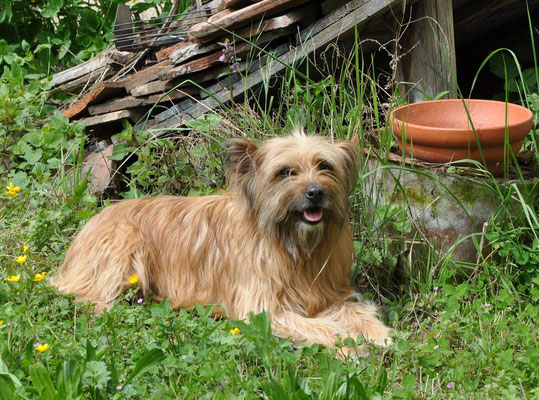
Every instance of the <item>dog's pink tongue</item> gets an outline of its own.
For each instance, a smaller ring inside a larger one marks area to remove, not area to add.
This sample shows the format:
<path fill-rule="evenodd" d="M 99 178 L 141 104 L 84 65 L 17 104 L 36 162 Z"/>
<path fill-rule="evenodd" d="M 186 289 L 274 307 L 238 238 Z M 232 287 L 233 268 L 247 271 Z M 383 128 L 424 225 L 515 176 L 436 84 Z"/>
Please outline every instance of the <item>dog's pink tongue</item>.
<path fill-rule="evenodd" d="M 304 216 L 307 221 L 313 222 L 317 222 L 321 220 L 323 215 L 323 212 L 321 208 L 316 208 L 318 209 L 312 209 L 304 210 Z"/>

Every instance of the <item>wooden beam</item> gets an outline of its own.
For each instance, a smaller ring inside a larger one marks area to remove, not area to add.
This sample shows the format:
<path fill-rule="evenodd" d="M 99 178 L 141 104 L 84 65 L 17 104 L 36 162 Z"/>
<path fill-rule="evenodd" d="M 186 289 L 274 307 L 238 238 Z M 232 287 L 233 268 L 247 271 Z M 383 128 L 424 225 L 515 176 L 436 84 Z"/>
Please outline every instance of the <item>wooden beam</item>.
<path fill-rule="evenodd" d="M 408 82 L 401 85 L 401 89 L 410 102 L 418 102 L 433 98 L 445 91 L 450 92 L 442 98 L 457 98 L 456 83 L 456 58 L 454 34 L 452 0 L 421 0 L 411 6 L 412 13 L 411 24 L 407 27 L 401 43 L 400 53 L 402 56 L 399 62 L 397 78 L 400 82 Z"/>

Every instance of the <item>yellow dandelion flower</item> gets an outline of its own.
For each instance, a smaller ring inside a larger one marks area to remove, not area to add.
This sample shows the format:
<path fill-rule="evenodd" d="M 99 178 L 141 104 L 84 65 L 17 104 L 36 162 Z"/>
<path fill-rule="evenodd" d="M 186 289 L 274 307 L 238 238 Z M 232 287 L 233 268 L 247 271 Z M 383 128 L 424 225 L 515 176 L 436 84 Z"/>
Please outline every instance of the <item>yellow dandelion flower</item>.
<path fill-rule="evenodd" d="M 235 335 L 239 335 L 241 332 L 239 328 L 236 327 L 234 328 L 231 330 L 230 329 L 230 334 Z"/>
<path fill-rule="evenodd" d="M 33 280 L 33 281 L 37 282 L 41 281 L 45 278 L 46 272 L 42 272 L 42 273 L 35 274 L 35 276 Z"/>
<path fill-rule="evenodd" d="M 19 263 L 17 264 L 22 264 L 26 262 L 27 260 L 27 256 L 28 258 L 27 254 L 26 254 L 19 256 L 15 258 L 15 262 Z"/>
<path fill-rule="evenodd" d="M 138 275 L 136 274 L 134 274 L 129 277 L 129 283 L 132 284 L 136 284 L 138 281 Z"/>
<path fill-rule="evenodd" d="M 50 346 L 48 345 L 50 344 L 39 344 L 36 346 L 36 350 L 42 353 L 48 350 Z"/>
<path fill-rule="evenodd" d="M 6 195 L 13 196 L 11 197 L 15 198 L 18 196 L 21 189 L 17 186 L 14 186 L 12 182 L 10 182 L 9 186 L 6 187 Z"/>
<path fill-rule="evenodd" d="M 21 278 L 21 274 L 16 274 L 18 275 L 13 275 L 10 277 L 6 278 L 7 281 L 11 283 L 14 282 L 18 282 L 20 279 Z"/>
<path fill-rule="evenodd" d="M 23 254 L 26 254 L 29 248 L 29 246 L 25 245 L 23 248 Z"/>
<path fill-rule="evenodd" d="M 4 325 L 3 324 L 3 320 L 0 320 L 0 326 Z"/>

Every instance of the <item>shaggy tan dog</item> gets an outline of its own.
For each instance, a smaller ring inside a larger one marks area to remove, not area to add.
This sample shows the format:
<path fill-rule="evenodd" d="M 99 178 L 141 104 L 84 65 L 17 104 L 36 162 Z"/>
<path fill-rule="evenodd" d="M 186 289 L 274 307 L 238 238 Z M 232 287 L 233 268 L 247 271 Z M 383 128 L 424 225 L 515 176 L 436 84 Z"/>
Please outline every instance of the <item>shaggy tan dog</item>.
<path fill-rule="evenodd" d="M 242 320 L 251 312 L 269 311 L 273 332 L 279 337 L 290 337 L 296 342 L 317 343 L 333 346 L 337 335 L 355 338 L 360 334 L 378 344 L 384 344 L 389 329 L 377 319 L 375 306 L 362 302 L 348 283 L 354 248 L 348 220 L 348 196 L 354 185 L 357 172 L 357 146 L 347 141 L 333 142 L 326 138 L 296 132 L 290 136 L 275 138 L 258 145 L 248 140 L 237 139 L 229 142 L 230 178 L 230 191 L 222 195 L 199 197 L 175 197 L 167 196 L 123 201 L 106 208 L 88 222 L 76 237 L 53 283 L 63 292 L 77 294 L 79 298 L 97 303 L 97 310 L 109 307 L 128 285 L 128 277 L 137 273 L 140 288 L 144 294 L 153 293 L 159 298 L 166 298 L 174 308 L 189 308 L 196 304 L 221 304 L 227 317 Z"/>

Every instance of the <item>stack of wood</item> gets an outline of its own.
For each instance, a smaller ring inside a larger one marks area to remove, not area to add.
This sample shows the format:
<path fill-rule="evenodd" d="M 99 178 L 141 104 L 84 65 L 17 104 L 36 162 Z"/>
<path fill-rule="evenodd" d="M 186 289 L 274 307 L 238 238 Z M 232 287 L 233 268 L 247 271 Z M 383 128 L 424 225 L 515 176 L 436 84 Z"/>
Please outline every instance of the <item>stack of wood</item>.
<path fill-rule="evenodd" d="M 175 127 L 231 100 L 241 98 L 261 84 L 264 79 L 279 74 L 289 65 L 336 40 L 389 6 L 389 0 L 369 0 L 357 1 L 329 0 L 322 2 L 311 0 L 212 0 L 201 6 L 208 10 L 206 21 L 193 24 L 188 28 L 187 39 L 173 45 L 156 50 L 148 49 L 133 53 L 110 49 L 87 62 L 53 77 L 53 87 L 72 93 L 78 91 L 82 94 L 62 112 L 69 118 L 84 122 L 89 132 L 100 138 L 107 138 L 121 130 L 120 121 L 127 119 L 139 129 Z"/>
<path fill-rule="evenodd" d="M 111 137 L 122 130 L 122 121 L 127 120 L 138 129 L 165 129 L 179 126 L 231 101 L 236 101 L 252 94 L 266 81 L 282 75 L 288 67 L 324 50 L 330 43 L 352 37 L 359 27 L 381 18 L 387 9 L 398 4 L 402 0 L 328 0 L 321 2 L 313 0 L 212 0 L 198 6 L 207 9 L 205 21 L 193 23 L 187 30 L 187 38 L 175 44 L 160 48 L 149 47 L 137 52 L 127 52 L 111 48 L 89 61 L 52 77 L 52 87 L 56 90 L 79 94 L 76 100 L 65 106 L 63 112 L 69 119 L 84 122 L 91 137 L 107 142 L 92 155 L 91 169 L 112 170 L 113 165 L 106 155 L 112 151 Z M 91 177 L 94 188 L 106 188 L 108 183 L 106 173 L 101 178 Z"/>

